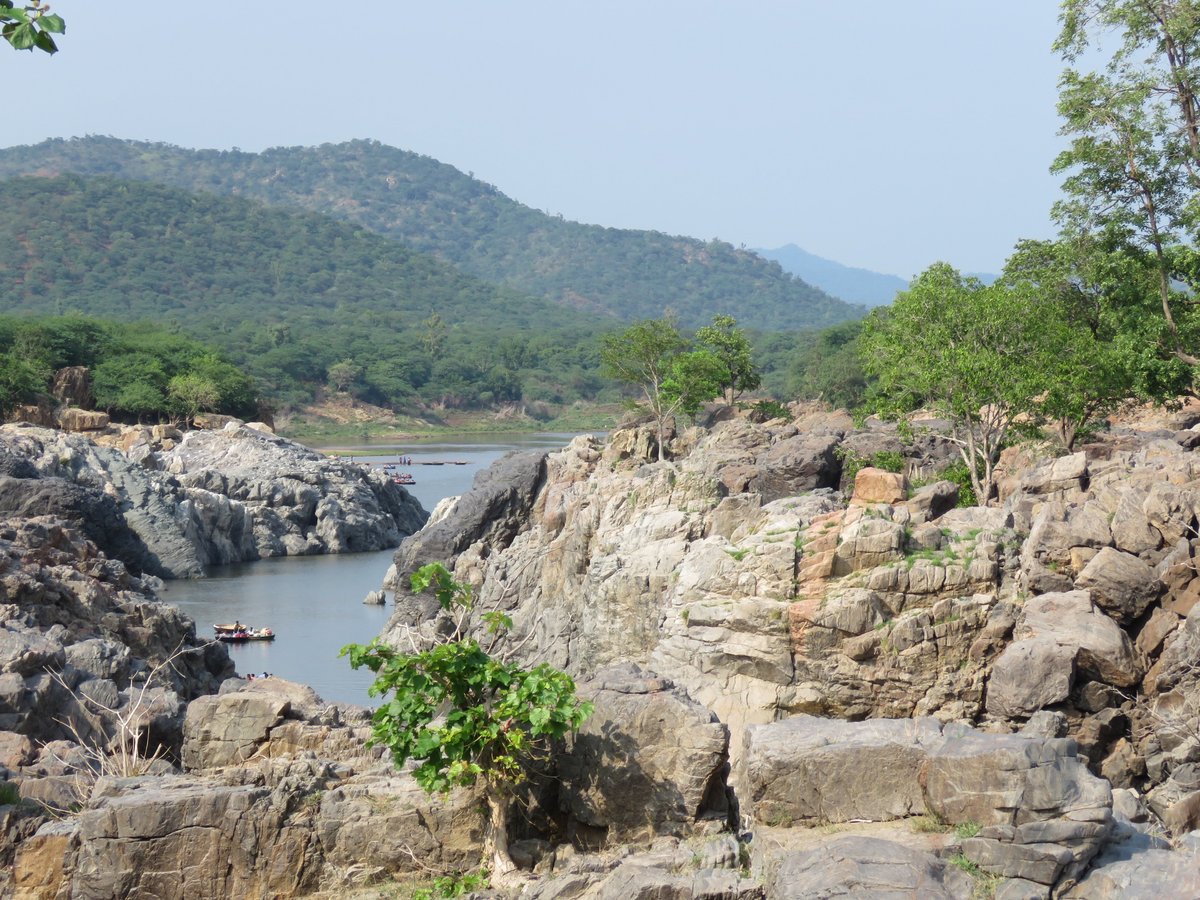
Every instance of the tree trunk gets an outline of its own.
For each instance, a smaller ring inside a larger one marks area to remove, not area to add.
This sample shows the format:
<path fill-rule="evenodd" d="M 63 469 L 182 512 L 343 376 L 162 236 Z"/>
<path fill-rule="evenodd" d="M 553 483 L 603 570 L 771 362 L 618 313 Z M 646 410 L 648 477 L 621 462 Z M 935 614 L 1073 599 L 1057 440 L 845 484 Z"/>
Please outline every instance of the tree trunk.
<path fill-rule="evenodd" d="M 484 858 L 491 860 L 491 875 L 494 882 L 501 882 L 517 869 L 509 853 L 507 831 L 511 799 L 507 793 L 489 786 L 486 793 L 489 816 L 484 845 Z"/>

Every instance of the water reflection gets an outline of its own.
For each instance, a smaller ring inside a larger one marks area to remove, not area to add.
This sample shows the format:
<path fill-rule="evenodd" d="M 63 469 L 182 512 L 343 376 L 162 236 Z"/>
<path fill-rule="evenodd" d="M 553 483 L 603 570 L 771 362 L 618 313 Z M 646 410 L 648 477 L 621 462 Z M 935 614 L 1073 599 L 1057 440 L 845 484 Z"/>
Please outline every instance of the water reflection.
<path fill-rule="evenodd" d="M 196 620 L 199 635 L 210 635 L 214 623 L 238 620 L 249 625 L 272 628 L 278 634 L 275 641 L 230 645 L 230 653 L 240 673 L 268 673 L 309 684 L 327 700 L 371 705 L 367 690 L 373 676 L 367 671 L 354 672 L 337 654 L 341 647 L 350 642 L 366 643 L 380 632 L 393 606 L 371 606 L 361 603 L 368 592 L 379 588 L 392 558 L 392 549 L 373 553 L 273 559 L 214 569 L 206 579 L 168 582 L 161 596 Z M 413 465 L 399 470 L 410 472 L 417 482 L 407 488 L 430 511 L 443 498 L 465 492 L 479 471 L 514 449 L 563 447 L 574 434 L 538 434 L 534 435 L 469 435 L 425 443 L 341 445 L 341 449 L 371 452 L 355 457 L 366 464 L 395 463 L 400 455 L 412 457 Z M 422 465 L 431 462 L 452 463 L 459 460 L 466 464 Z"/>

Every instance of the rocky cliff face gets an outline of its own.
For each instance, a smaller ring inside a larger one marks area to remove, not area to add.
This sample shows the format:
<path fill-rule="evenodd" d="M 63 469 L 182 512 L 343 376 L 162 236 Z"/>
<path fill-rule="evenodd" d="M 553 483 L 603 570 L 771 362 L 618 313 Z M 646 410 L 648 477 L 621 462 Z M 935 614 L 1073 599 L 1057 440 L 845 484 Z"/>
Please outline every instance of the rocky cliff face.
<path fill-rule="evenodd" d="M 21 425 L 0 426 L 0 515 L 55 515 L 77 524 L 99 546 L 137 571 L 168 578 L 201 576 L 209 566 L 276 556 L 375 550 L 391 547 L 423 525 L 427 514 L 405 489 L 380 474 L 356 465 L 338 462 L 273 434 L 233 423 L 221 430 L 166 434 L 162 428 L 132 428 L 106 438 L 111 447 L 80 435 Z"/>
<path fill-rule="evenodd" d="M 670 463 L 657 464 L 648 432 L 618 432 L 607 444 L 581 437 L 560 453 L 511 456 L 397 550 L 395 581 L 435 558 L 475 585 L 480 603 L 511 613 L 510 653 L 571 670 L 596 712 L 531 781 L 511 839 L 525 878 L 502 897 L 714 900 L 843 896 L 1164 898 L 1200 896 L 1200 603 L 1195 559 L 1200 525 L 1200 466 L 1194 462 L 1195 431 L 1115 431 L 1070 457 L 1010 452 L 998 507 L 956 509 L 957 487 L 935 476 L 951 450 L 934 435 L 908 445 L 883 427 L 856 432 L 844 418 L 755 425 L 736 419 L 675 439 Z M 367 712 L 325 705 L 302 685 L 228 678 L 217 659 L 197 656 L 154 727 L 169 738 L 170 760 L 139 778 L 92 777 L 74 815 L 55 821 L 36 811 L 89 768 L 86 746 L 52 730 L 30 740 L 56 684 L 76 685 L 57 698 L 73 710 L 91 696 L 119 709 L 171 632 L 135 596 L 139 583 L 73 530 L 38 522 L 0 530 L 2 590 L 39 599 L 11 609 L 0 669 L 0 698 L 15 698 L 0 746 L 24 803 L 0 809 L 10 891 L 20 897 L 371 896 L 367 883 L 474 866 L 481 836 L 477 797 L 428 798 L 365 741 Z M 176 483 L 245 505 L 261 501 L 213 436 L 192 454 L 147 450 Z M 846 475 L 847 447 L 858 456 L 898 450 L 925 485 L 873 468 Z M 402 591 L 386 634 L 404 642 L 436 612 Z M 0 456 L 0 474 L 27 483 L 35 455 Z M 307 509 L 302 488 L 269 498 L 268 509 Z M 97 503 L 94 528 L 113 521 L 113 508 Z M 68 714 L 104 734 L 104 717 Z M 94 594 L 119 601 L 92 610 Z"/>
<path fill-rule="evenodd" d="M 1092 824 L 1007 830 L 1039 819 L 1019 814 L 1016 821 L 944 808 L 918 791 L 901 813 L 852 815 L 771 810 L 763 817 L 818 821 L 889 818 L 932 810 L 944 821 L 988 828 L 958 849 L 987 873 L 1022 881 L 1034 896 L 1071 887 L 1114 832 L 1127 839 L 1130 819 L 1153 822 L 1179 838 L 1200 826 L 1200 736 L 1194 726 L 1200 709 L 1200 587 L 1195 560 L 1200 532 L 1200 475 L 1194 431 L 1118 430 L 1070 457 L 1009 452 L 1000 506 L 952 509 L 956 488 L 945 481 L 914 490 L 902 476 L 864 469 L 854 484 L 843 484 L 838 448 L 900 447 L 886 429 L 855 433 L 843 419 L 759 426 L 737 419 L 677 439 L 672 462 L 657 464 L 646 432 L 618 432 L 607 445 L 584 436 L 559 453 L 521 463 L 536 490 L 500 524 L 478 514 L 489 505 L 486 484 L 459 501 L 435 528 L 456 537 L 453 570 L 476 587 L 481 605 L 510 612 L 514 653 L 554 664 L 585 680 L 603 666 L 633 662 L 682 689 L 729 728 L 734 790 L 745 802 L 756 755 L 754 729 L 825 720 L 928 722 L 945 741 L 939 722 L 976 725 L 981 755 L 994 760 L 1032 752 L 1003 744 L 1002 736 L 1022 729 L 1058 741 L 1057 759 L 1083 759 L 1096 786 L 1066 792 L 1087 797 L 1087 816 L 1052 802 L 1061 819 Z M 910 473 L 935 472 L 951 449 L 930 436 L 904 448 Z M 385 636 L 399 641 L 419 613 L 402 592 Z M 427 561 L 424 535 L 403 544 L 396 561 L 401 572 Z M 907 752 L 887 752 L 862 767 L 863 784 Z M 1122 790 L 1123 817 L 1114 829 L 1109 785 Z M 806 750 L 809 762 L 786 764 L 828 771 Z M 1029 843 L 1046 839 L 1057 849 L 1034 852 Z M 929 761 L 905 778 L 929 778 Z M 607 723 L 619 735 L 623 717 Z"/>

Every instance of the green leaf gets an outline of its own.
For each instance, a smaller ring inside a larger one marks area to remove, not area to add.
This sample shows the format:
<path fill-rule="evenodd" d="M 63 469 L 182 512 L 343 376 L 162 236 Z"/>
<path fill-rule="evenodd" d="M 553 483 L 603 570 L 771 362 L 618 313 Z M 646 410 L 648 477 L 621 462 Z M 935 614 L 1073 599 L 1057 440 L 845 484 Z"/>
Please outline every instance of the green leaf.
<path fill-rule="evenodd" d="M 50 32 L 58 34 L 65 33 L 65 23 L 61 16 L 54 14 L 49 14 L 40 17 L 37 21 L 44 31 Z"/>
<path fill-rule="evenodd" d="M 9 42 L 17 50 L 32 49 L 35 45 L 37 38 L 37 32 L 31 24 L 27 23 L 18 24 L 10 31 L 6 32 L 6 36 Z"/>

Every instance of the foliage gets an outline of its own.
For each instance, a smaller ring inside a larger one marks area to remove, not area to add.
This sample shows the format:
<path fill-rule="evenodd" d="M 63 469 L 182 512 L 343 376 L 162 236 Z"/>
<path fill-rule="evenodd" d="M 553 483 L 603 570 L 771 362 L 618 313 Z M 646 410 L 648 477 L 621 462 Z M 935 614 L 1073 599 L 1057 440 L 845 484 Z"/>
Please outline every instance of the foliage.
<path fill-rule="evenodd" d="M 37 49 L 50 54 L 56 53 L 58 49 L 52 35 L 65 33 L 65 22 L 61 17 L 50 12 L 50 5 L 42 0 L 29 0 L 23 5 L 17 5 L 17 0 L 0 0 L 0 34 L 14 49 L 23 50 Z"/>
<path fill-rule="evenodd" d="M 618 334 L 609 334 L 602 337 L 600 355 L 603 373 L 640 390 L 657 423 L 659 461 L 664 459 L 665 421 L 679 411 L 693 415 L 703 403 L 718 395 L 722 377 L 727 371 L 718 358 L 709 350 L 689 351 L 687 342 L 672 319 L 664 318 L 636 323 Z"/>
<path fill-rule="evenodd" d="M 34 402 L 47 394 L 54 370 L 69 366 L 85 366 L 91 369 L 92 389 L 96 407 L 128 419 L 163 418 L 178 410 L 168 398 L 169 384 L 176 383 L 177 390 L 198 379 L 216 387 L 216 395 L 209 394 L 199 406 L 245 417 L 257 412 L 257 390 L 249 378 L 210 347 L 157 326 L 141 323 L 121 325 L 75 315 L 58 317 L 0 316 L 0 412 L 7 416 L 16 403 Z"/>
<path fill-rule="evenodd" d="M 832 406 L 854 410 L 862 404 L 867 390 L 867 378 L 859 355 L 858 341 L 863 325 L 860 320 L 832 326 L 821 331 L 800 336 L 791 364 L 788 391 L 799 398 L 824 401 Z"/>
<path fill-rule="evenodd" d="M 856 476 L 863 468 L 872 467 L 895 473 L 903 473 L 905 466 L 905 459 L 902 453 L 894 451 L 879 451 L 869 456 L 864 456 L 846 444 L 840 444 L 834 449 L 834 454 L 842 463 L 842 479 L 844 483 L 853 484 Z"/>
<path fill-rule="evenodd" d="M 488 873 L 485 868 L 474 872 L 460 873 L 449 875 L 441 875 L 433 877 L 431 887 L 415 889 L 412 894 L 412 900 L 441 900 L 441 898 L 458 898 L 473 892 L 486 889 L 489 885 Z"/>
<path fill-rule="evenodd" d="M 1152 292 L 1145 297 L 1158 307 L 1153 319 L 1161 327 L 1163 347 L 1194 367 L 1200 322 L 1192 297 L 1200 282 L 1196 241 L 1200 227 L 1200 100 L 1200 71 L 1195 63 L 1200 53 L 1200 12 L 1192 0 L 1065 0 L 1060 18 L 1062 27 L 1055 46 L 1071 66 L 1060 79 L 1059 111 L 1071 143 L 1055 162 L 1055 171 L 1067 173 L 1064 199 L 1054 210 L 1066 235 L 1086 235 L 1114 250 L 1140 260 L 1154 275 Z M 1100 36 L 1117 42 L 1102 72 L 1077 68 L 1090 44 Z"/>
<path fill-rule="evenodd" d="M 970 470 L 975 494 L 983 503 L 992 495 L 994 465 L 1009 433 L 1020 417 L 1036 412 L 1036 398 L 1045 391 L 1048 358 L 1056 349 L 1045 338 L 1053 323 L 1047 305 L 1037 303 L 1029 286 L 983 285 L 975 279 L 964 278 L 947 264 L 939 263 L 922 273 L 889 309 L 878 310 L 865 322 L 859 344 L 866 371 L 877 379 L 873 407 L 884 416 L 903 419 L 920 410 L 929 410 L 951 422 L 950 439 L 957 444 Z"/>
<path fill-rule="evenodd" d="M 443 565 L 436 563 L 421 567 L 412 577 L 413 592 L 432 591 L 443 611 L 456 619 L 452 633 L 428 648 L 402 652 L 377 639 L 366 645 L 347 645 L 341 652 L 355 669 L 366 666 L 376 675 L 369 694 L 389 698 L 374 712 L 372 744 L 387 746 L 398 768 L 411 759 L 418 763 L 412 774 L 427 792 L 443 792 L 482 781 L 493 810 L 493 840 L 500 839 L 507 822 L 495 822 L 496 809 L 507 810 L 507 791 L 523 780 L 526 761 L 550 742 L 577 728 L 593 710 L 591 704 L 577 699 L 572 678 L 545 663 L 527 669 L 494 656 L 463 630 L 475 604 L 469 588 L 455 581 Z M 494 638 L 513 624 L 505 614 L 493 611 L 478 615 L 479 624 Z"/>
<path fill-rule="evenodd" d="M 273 148 L 258 154 L 236 151 L 194 150 L 97 136 L 0 151 L 0 177 L 48 171 L 111 175 L 134 181 L 147 181 L 206 194 L 234 194 L 274 206 L 318 212 L 368 229 L 406 247 L 450 263 L 463 273 L 521 294 L 628 322 L 659 316 L 666 307 L 677 311 L 682 326 L 697 329 L 721 309 L 736 309 L 744 326 L 762 329 L 793 329 L 823 327 L 863 315 L 865 309 L 838 301 L 754 253 L 725 242 L 581 224 L 519 204 L 491 186 L 433 159 L 365 140 L 307 148 Z M 416 317 L 417 322 L 434 310 L 425 307 Z M 266 279 L 272 273 L 270 263 L 262 267 Z"/>
<path fill-rule="evenodd" d="M 203 411 L 213 411 L 218 407 L 221 399 L 219 389 L 213 380 L 203 375 L 195 373 L 176 375 L 168 382 L 168 401 L 170 406 L 175 409 L 189 422 Z"/>
<path fill-rule="evenodd" d="M 1154 274 L 1141 257 L 1109 251 L 1085 236 L 1056 242 L 1024 241 L 1005 265 L 1003 283 L 1020 287 L 1049 314 L 1042 317 L 1044 341 L 1053 350 L 1043 355 L 1045 389 L 1036 403 L 1039 418 L 1051 424 L 1058 441 L 1070 452 L 1079 433 L 1129 399 L 1161 401 L 1186 389 L 1190 375 L 1188 366 L 1176 356 L 1160 352 L 1166 337 L 1161 321 L 1145 301 L 1153 296 Z"/>
<path fill-rule="evenodd" d="M 347 361 L 359 372 L 346 386 L 353 397 L 397 409 L 421 399 L 451 408 L 477 406 L 486 393 L 494 404 L 521 400 L 563 403 L 596 398 L 611 389 L 598 377 L 597 338 L 613 322 L 488 285 L 382 237 L 318 215 L 267 209 L 242 199 L 194 196 L 179 190 L 103 179 L 62 178 L 16 179 L 0 185 L 0 242 L 11 249 L 0 272 L 0 291 L 6 311 L 37 313 L 53 310 L 124 320 L 171 321 L 192 337 L 219 346 L 225 358 L 255 377 L 257 390 L 279 403 L 306 401 L 327 382 L 331 367 Z M 227 405 L 242 402 L 219 372 L 209 371 Z"/>
<path fill-rule="evenodd" d="M 696 330 L 696 342 L 700 348 L 709 350 L 719 361 L 723 369 L 719 377 L 721 393 L 730 407 L 745 392 L 754 390 L 761 385 L 761 377 L 754 363 L 750 342 L 743 331 L 737 328 L 737 320 L 730 315 L 719 314 L 713 317 L 712 324 Z"/>
<path fill-rule="evenodd" d="M 768 398 L 756 401 L 752 404 L 751 408 L 756 417 L 765 422 L 775 419 L 791 419 L 792 414 L 789 408 L 777 400 Z"/>
<path fill-rule="evenodd" d="M 974 487 L 975 479 L 971 470 L 966 462 L 959 460 L 944 468 L 938 475 L 938 479 L 954 482 L 959 488 L 958 498 L 956 506 L 960 508 L 972 507 L 978 505 L 978 499 Z"/>

